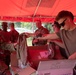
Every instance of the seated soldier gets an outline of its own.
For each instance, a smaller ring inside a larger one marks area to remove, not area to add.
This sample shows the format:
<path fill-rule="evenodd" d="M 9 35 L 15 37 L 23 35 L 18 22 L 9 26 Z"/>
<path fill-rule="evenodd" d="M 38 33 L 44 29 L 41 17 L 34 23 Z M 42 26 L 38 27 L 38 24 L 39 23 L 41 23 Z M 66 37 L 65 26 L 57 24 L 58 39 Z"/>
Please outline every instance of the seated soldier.
<path fill-rule="evenodd" d="M 12 43 L 16 43 L 18 39 L 19 35 L 18 31 L 15 30 L 15 28 L 14 23 L 10 23 L 10 28 L 11 40 Z"/>
<path fill-rule="evenodd" d="M 33 37 L 33 41 L 32 42 L 33 46 L 38 46 L 36 45 L 40 46 L 38 45 L 43 45 L 47 44 L 47 40 L 42 40 L 40 41 L 35 38 L 39 37 L 42 37 L 43 34 L 48 34 L 49 33 L 48 29 L 44 28 L 41 24 L 41 22 L 42 21 L 38 20 L 36 22 L 36 27 L 39 28 L 35 31 L 34 35 L 36 36 Z"/>
<path fill-rule="evenodd" d="M 0 40 L 1 44 L 0 45 L 0 49 L 3 50 L 5 57 L 4 61 L 7 66 L 9 67 L 10 61 L 10 55 L 12 50 L 14 50 L 13 45 L 12 46 L 10 42 L 11 42 L 10 38 L 11 40 L 11 35 L 7 30 L 7 26 L 8 28 L 7 23 L 8 22 L 2 22 L 2 31 L 0 31 Z"/>

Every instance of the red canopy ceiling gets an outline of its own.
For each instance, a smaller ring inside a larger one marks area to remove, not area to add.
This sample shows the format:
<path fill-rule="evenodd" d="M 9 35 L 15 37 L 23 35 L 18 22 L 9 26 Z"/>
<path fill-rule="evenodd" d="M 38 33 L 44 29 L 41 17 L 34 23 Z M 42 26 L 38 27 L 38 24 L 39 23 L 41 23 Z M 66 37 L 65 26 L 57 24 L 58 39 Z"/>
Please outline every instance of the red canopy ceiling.
<path fill-rule="evenodd" d="M 76 6 L 76 0 L 0 0 L 0 20 L 16 21 L 33 21 L 37 19 L 42 19 L 40 20 L 49 22 L 50 20 L 50 22 L 54 21 L 54 19 L 58 12 L 62 10 L 67 10 L 71 11 L 74 15 L 75 17 L 76 15 L 76 10 L 75 12 Z"/>

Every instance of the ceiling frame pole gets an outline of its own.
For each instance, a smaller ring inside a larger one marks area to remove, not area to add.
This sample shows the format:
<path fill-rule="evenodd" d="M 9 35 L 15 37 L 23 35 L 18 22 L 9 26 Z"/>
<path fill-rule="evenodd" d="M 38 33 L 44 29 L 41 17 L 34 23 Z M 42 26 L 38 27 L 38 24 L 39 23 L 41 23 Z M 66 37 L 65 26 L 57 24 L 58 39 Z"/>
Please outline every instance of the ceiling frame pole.
<path fill-rule="evenodd" d="M 40 5 L 42 0 L 39 0 L 38 4 L 34 13 L 33 17 L 33 21 L 34 23 L 34 18 Z M 33 22 L 32 24 L 32 28 L 33 32 L 34 32 Z"/>
<path fill-rule="evenodd" d="M 39 0 L 38 4 L 34 13 L 33 18 L 35 16 L 40 5 L 42 0 Z"/>

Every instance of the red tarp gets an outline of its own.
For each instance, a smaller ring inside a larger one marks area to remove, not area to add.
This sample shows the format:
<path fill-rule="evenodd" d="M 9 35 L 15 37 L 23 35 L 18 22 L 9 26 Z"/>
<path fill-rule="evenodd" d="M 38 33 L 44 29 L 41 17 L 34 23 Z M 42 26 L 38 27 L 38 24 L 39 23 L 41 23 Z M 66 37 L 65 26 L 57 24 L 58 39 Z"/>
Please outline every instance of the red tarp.
<path fill-rule="evenodd" d="M 49 22 L 50 20 L 50 22 L 54 21 L 54 19 L 58 12 L 62 10 L 67 10 L 71 11 L 74 15 L 75 17 L 76 15 L 76 10 L 75 12 L 76 8 L 76 0 L 0 0 L 0 20 L 16 21 L 33 21 L 37 19 L 41 19 L 42 21 Z"/>

